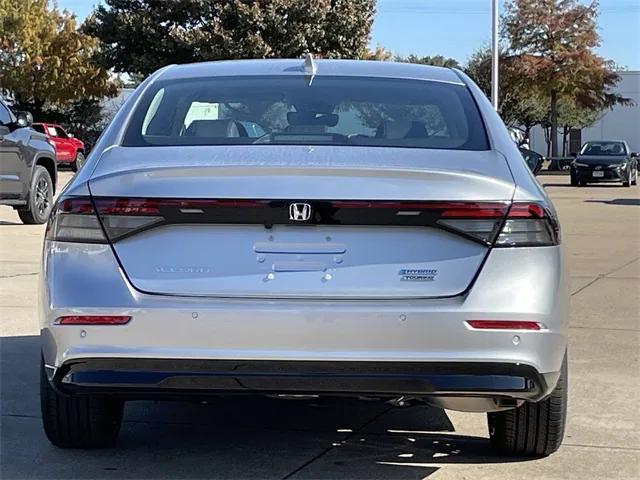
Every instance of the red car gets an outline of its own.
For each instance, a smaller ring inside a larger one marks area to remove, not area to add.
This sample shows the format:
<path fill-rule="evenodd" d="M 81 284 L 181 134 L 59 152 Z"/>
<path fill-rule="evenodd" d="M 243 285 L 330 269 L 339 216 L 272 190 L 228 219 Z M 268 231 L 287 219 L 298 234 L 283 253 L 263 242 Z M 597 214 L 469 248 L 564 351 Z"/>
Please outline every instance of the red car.
<path fill-rule="evenodd" d="M 60 125 L 47 123 L 33 123 L 32 128 L 41 133 L 45 134 L 51 143 L 55 146 L 56 152 L 56 162 L 63 164 L 67 164 L 71 166 L 72 170 L 77 171 L 85 161 L 85 148 L 83 142 L 64 130 Z"/>

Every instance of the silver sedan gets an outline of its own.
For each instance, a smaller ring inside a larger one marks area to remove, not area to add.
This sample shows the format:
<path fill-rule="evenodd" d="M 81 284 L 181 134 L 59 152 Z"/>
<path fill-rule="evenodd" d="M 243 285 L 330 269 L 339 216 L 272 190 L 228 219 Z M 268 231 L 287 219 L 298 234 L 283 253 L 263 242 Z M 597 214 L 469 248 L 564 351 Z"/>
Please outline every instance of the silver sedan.
<path fill-rule="evenodd" d="M 392 62 L 318 61 L 304 60 L 231 61 L 165 67 L 142 83 L 116 115 L 82 168 L 60 196 L 49 220 L 44 247 L 40 306 L 42 330 L 42 414 L 47 438 L 60 447 L 101 447 L 115 443 L 126 399 L 176 398 L 233 393 L 295 395 L 346 395 L 427 403 L 455 410 L 487 412 L 492 443 L 505 454 L 543 456 L 556 451 L 562 439 L 566 412 L 567 283 L 559 227 L 554 208 L 528 168 L 502 122 L 478 87 L 461 71 Z"/>

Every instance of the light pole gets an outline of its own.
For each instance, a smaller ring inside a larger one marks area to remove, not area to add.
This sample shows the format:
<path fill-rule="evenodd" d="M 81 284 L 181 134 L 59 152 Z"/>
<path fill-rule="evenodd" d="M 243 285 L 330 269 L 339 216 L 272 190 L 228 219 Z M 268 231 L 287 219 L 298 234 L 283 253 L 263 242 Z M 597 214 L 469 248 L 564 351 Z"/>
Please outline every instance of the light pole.
<path fill-rule="evenodd" d="M 499 64 L 499 55 L 498 32 L 499 25 L 498 6 L 498 0 L 491 0 L 492 4 L 492 29 L 491 52 L 492 56 L 491 73 L 491 103 L 496 111 L 498 107 L 499 77 L 499 72 L 498 68 Z"/>

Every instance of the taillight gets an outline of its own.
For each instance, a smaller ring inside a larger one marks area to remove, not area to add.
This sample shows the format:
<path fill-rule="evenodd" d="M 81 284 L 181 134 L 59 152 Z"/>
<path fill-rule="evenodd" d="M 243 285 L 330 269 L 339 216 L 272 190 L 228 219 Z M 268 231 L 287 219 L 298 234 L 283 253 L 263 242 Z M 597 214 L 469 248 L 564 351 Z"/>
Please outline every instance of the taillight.
<path fill-rule="evenodd" d="M 442 211 L 440 217 L 437 221 L 437 224 L 478 239 L 487 244 L 491 244 L 496 237 L 508 207 L 507 204 L 501 203 L 460 204 L 450 203 L 448 207 Z"/>
<path fill-rule="evenodd" d="M 109 240 L 113 242 L 123 238 L 132 233 L 142 231 L 163 221 L 164 217 L 160 213 L 160 201 L 156 199 L 114 198 L 94 198 L 95 205 L 97 209 L 102 224 Z"/>
<path fill-rule="evenodd" d="M 110 241 L 116 241 L 133 232 L 138 232 L 163 220 L 159 213 L 158 201 L 143 199 L 92 199 L 88 197 L 68 197 L 58 202 L 50 218 L 46 234 L 46 239 L 66 242 L 87 243 L 107 243 L 105 232 Z"/>
<path fill-rule="evenodd" d="M 67 242 L 92 243 L 107 243 L 107 242 L 90 198 L 88 197 L 70 197 L 59 200 L 52 212 L 47 226 L 46 235 L 46 239 Z"/>
<path fill-rule="evenodd" d="M 543 206 L 537 203 L 532 203 L 525 202 L 521 203 L 514 203 L 511 207 L 503 226 L 493 246 L 498 247 L 539 246 L 547 246 L 558 245 L 560 242 L 560 234 L 558 222 L 552 213 Z"/>

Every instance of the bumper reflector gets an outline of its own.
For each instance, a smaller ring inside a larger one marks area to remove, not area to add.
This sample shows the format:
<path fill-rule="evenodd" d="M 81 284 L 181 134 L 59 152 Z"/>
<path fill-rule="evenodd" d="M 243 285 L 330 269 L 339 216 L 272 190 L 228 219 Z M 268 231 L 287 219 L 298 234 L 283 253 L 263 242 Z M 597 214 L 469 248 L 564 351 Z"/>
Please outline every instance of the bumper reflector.
<path fill-rule="evenodd" d="M 497 330 L 526 330 L 539 331 L 544 327 L 540 323 L 532 321 L 521 321 L 499 320 L 469 320 L 466 322 L 472 329 Z"/>
<path fill-rule="evenodd" d="M 55 323 L 61 325 L 121 325 L 126 324 L 131 320 L 131 316 L 114 316 L 92 315 L 82 315 L 80 316 L 66 316 L 58 317 Z"/>

